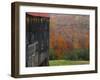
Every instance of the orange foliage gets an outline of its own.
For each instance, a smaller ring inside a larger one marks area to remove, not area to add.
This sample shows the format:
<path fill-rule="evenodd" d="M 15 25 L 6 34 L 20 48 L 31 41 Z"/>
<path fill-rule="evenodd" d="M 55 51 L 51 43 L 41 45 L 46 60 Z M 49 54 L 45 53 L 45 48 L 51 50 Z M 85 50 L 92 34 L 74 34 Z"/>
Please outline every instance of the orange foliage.
<path fill-rule="evenodd" d="M 57 57 L 57 59 L 60 59 L 62 56 L 64 52 L 64 51 L 68 50 L 72 50 L 74 48 L 83 48 L 82 45 L 83 43 L 85 48 L 89 48 L 89 34 L 88 31 L 85 35 L 84 33 L 85 36 L 83 41 L 85 42 L 83 42 L 81 41 L 79 35 L 79 33 L 73 33 L 73 37 L 72 40 L 73 38 L 72 42 L 69 42 L 63 38 L 65 37 L 60 33 L 58 33 L 58 36 L 55 36 L 55 32 L 51 32 L 53 33 L 50 33 L 50 48 L 53 48 L 55 51 L 55 53 Z"/>
<path fill-rule="evenodd" d="M 87 32 L 85 36 L 86 36 L 85 45 L 86 48 L 89 48 L 89 32 Z"/>
<path fill-rule="evenodd" d="M 59 36 L 57 38 L 57 42 L 56 43 L 57 45 L 55 49 L 56 55 L 58 59 L 61 58 L 65 48 L 67 47 L 64 39 L 62 35 L 59 33 Z"/>
<path fill-rule="evenodd" d="M 77 32 L 73 32 L 73 48 L 81 48 L 81 44 L 79 38 L 79 33 Z"/>
<path fill-rule="evenodd" d="M 76 16 L 74 19 L 73 15 L 71 18 L 69 15 L 65 17 L 65 16 L 52 15 L 50 18 L 50 48 L 53 48 L 55 51 L 55 53 L 58 59 L 60 59 L 65 51 L 69 50 L 69 51 L 75 48 L 89 48 L 89 33 L 87 27 L 86 29 L 84 25 L 83 25 L 80 23 L 79 23 L 81 19 L 81 22 L 85 23 L 88 22 L 87 19 L 88 21 L 88 17 L 80 17 Z M 82 30 L 81 24 L 83 27 L 84 26 L 84 29 Z M 66 24 L 66 22 L 68 23 L 69 21 L 69 25 Z M 71 25 L 71 24 L 75 24 L 76 25 Z M 84 22 L 85 20 L 86 22 Z M 86 32 L 88 33 L 85 33 Z"/>
<path fill-rule="evenodd" d="M 54 48 L 55 40 L 55 33 L 53 31 L 50 35 L 50 48 Z"/>

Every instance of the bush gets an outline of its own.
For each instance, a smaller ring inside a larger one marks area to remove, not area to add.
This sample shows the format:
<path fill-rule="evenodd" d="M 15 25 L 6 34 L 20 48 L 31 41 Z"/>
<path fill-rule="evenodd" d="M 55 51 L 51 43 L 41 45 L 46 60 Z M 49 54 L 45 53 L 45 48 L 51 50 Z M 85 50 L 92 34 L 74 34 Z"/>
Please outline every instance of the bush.
<path fill-rule="evenodd" d="M 89 60 L 89 49 L 75 49 L 71 51 L 67 51 L 69 52 L 66 51 L 65 54 L 64 52 L 63 59 L 70 60 Z"/>
<path fill-rule="evenodd" d="M 86 49 L 82 50 L 80 54 L 77 56 L 81 59 L 79 60 L 89 60 L 89 49 Z"/>
<path fill-rule="evenodd" d="M 49 51 L 49 59 L 52 60 L 56 60 L 57 58 L 56 54 L 55 53 L 54 49 L 50 48 Z"/>

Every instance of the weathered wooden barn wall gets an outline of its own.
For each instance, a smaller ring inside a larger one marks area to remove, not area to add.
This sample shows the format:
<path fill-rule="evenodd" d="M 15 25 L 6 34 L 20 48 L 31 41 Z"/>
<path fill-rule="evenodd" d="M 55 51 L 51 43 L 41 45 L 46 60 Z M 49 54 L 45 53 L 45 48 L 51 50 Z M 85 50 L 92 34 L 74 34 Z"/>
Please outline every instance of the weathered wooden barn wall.
<path fill-rule="evenodd" d="M 49 16 L 48 18 L 47 14 L 39 14 L 39 13 L 37 14 L 29 12 L 27 13 L 26 14 L 26 67 L 42 66 L 46 66 L 50 63 L 48 63 L 49 57 L 48 51 L 49 45 Z"/>

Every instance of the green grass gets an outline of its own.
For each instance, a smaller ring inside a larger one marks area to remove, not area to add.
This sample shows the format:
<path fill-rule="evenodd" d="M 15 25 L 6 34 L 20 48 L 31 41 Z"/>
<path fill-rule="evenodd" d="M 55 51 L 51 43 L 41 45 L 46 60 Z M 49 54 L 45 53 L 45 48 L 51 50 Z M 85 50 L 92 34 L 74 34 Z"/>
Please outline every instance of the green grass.
<path fill-rule="evenodd" d="M 85 64 L 89 64 L 89 61 L 77 61 L 65 60 L 50 60 L 49 63 L 50 66 L 55 66 L 68 65 L 74 65 Z"/>

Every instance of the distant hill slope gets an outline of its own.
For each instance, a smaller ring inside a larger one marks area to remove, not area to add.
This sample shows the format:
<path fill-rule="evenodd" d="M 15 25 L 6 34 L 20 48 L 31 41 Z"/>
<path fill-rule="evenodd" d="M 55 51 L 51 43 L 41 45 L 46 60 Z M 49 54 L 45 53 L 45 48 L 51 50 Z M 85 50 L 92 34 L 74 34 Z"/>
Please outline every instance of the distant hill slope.
<path fill-rule="evenodd" d="M 61 55 L 61 53 L 65 50 L 71 50 L 77 48 L 89 48 L 89 16 L 87 15 L 66 15 L 54 14 L 50 14 L 50 48 L 53 48 L 56 52 L 57 55 Z"/>

